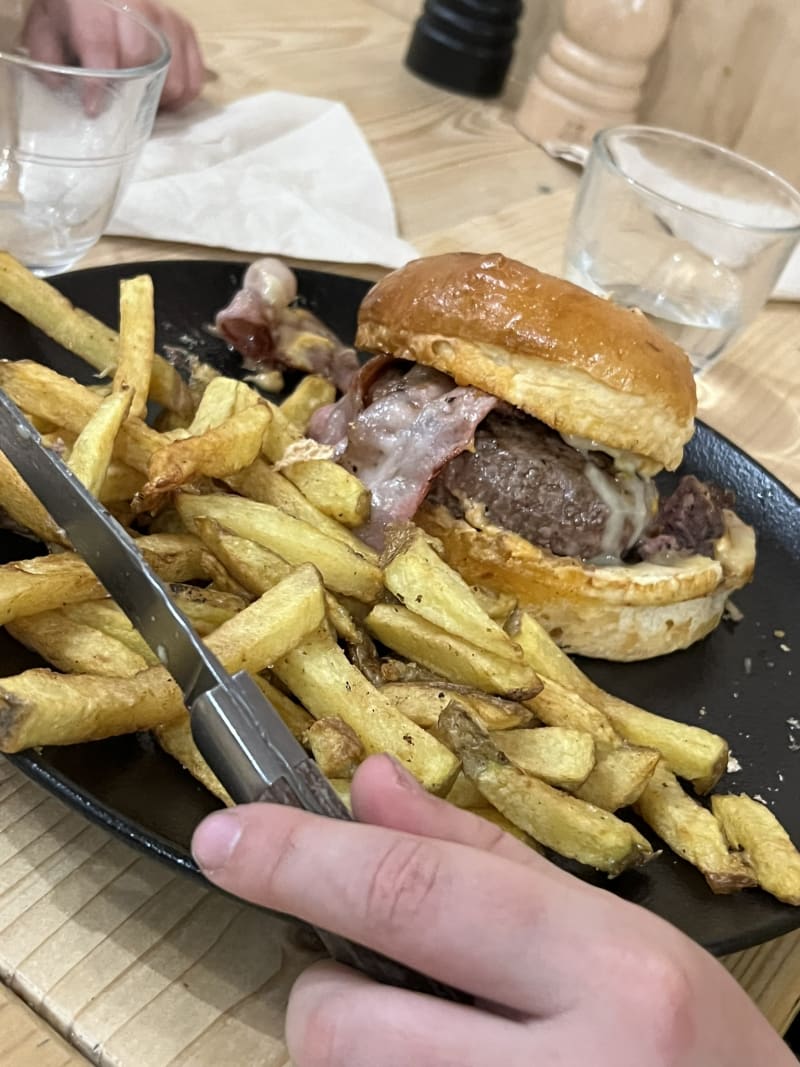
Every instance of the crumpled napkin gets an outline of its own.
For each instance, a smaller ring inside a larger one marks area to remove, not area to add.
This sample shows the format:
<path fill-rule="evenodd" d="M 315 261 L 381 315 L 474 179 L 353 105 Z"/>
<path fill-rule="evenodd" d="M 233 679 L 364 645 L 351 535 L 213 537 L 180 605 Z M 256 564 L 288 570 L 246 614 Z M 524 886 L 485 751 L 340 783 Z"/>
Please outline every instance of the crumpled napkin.
<path fill-rule="evenodd" d="M 111 234 L 198 244 L 260 254 L 269 253 L 300 258 L 398 267 L 418 255 L 414 247 L 398 237 L 394 208 L 385 178 L 365 138 L 346 107 L 334 101 L 275 91 L 242 99 L 219 110 L 201 102 L 174 116 L 160 116 L 107 231 Z"/>

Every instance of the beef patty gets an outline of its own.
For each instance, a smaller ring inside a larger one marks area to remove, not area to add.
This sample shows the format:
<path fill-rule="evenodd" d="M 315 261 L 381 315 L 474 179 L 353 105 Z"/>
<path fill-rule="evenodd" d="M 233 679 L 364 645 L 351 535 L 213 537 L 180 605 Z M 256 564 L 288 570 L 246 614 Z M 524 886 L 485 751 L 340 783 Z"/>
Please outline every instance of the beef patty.
<path fill-rule="evenodd" d="M 652 483 L 634 474 L 615 474 L 610 457 L 596 451 L 585 455 L 567 444 L 557 433 L 538 421 L 505 405 L 488 415 L 476 432 L 474 450 L 462 452 L 443 468 L 433 483 L 428 499 L 443 504 L 455 513 L 462 515 L 466 500 L 483 506 L 488 522 L 509 530 L 557 555 L 609 561 L 623 557 L 634 546 L 652 517 L 655 492 Z"/>

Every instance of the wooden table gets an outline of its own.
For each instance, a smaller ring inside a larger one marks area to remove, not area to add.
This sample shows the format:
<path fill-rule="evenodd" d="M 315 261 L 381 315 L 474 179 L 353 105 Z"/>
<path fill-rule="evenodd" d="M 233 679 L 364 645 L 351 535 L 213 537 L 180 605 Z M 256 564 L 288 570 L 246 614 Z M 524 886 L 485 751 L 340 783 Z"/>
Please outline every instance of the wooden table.
<path fill-rule="evenodd" d="M 112 1067 L 201 1067 L 233 1064 L 281 1067 L 289 1062 L 281 1038 L 283 1009 L 291 981 L 308 959 L 288 926 L 190 882 L 129 849 L 0 762 L 0 979 L 0 1060 L 11 1067 L 56 1067 L 91 1062 Z M 199 29 L 209 65 L 219 77 L 208 85 L 206 97 L 220 103 L 272 88 L 343 99 L 361 125 L 385 171 L 397 205 L 402 234 L 426 252 L 462 248 L 503 251 L 558 272 L 564 231 L 577 175 L 521 138 L 504 107 L 448 95 L 415 79 L 400 64 L 418 0 L 308 0 L 291 6 L 274 0 L 239 0 L 235 10 L 210 0 L 180 0 Z M 772 305 L 700 383 L 701 415 L 799 491 L 800 482 L 800 307 Z M 728 958 L 724 961 L 777 1028 L 785 1031 L 800 1003 L 800 932 Z M 209 256 L 208 250 L 125 240 L 103 240 L 81 266 L 144 258 Z M 376 277 L 380 272 L 367 266 L 355 272 Z"/>

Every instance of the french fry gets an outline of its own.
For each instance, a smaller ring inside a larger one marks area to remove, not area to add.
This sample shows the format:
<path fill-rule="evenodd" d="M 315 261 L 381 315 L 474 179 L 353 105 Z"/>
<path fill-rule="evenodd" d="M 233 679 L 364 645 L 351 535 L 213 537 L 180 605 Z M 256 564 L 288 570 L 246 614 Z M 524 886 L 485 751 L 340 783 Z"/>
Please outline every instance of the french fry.
<path fill-rule="evenodd" d="M 144 499 L 174 490 L 199 476 L 223 479 L 249 466 L 258 457 L 262 439 L 270 421 L 270 409 L 263 404 L 232 415 L 222 423 L 200 434 L 171 442 L 153 454 L 148 467 L 148 482 L 142 493 Z"/>
<path fill-rule="evenodd" d="M 520 662 L 523 654 L 507 634 L 480 606 L 466 582 L 436 552 L 429 537 L 410 523 L 390 533 L 386 550 L 382 561 L 385 585 L 404 606 L 436 626 L 494 655 Z"/>
<path fill-rule="evenodd" d="M 118 359 L 119 337 L 117 333 L 84 311 L 77 309 L 57 290 L 47 282 L 35 276 L 7 253 L 0 251 L 0 300 L 20 314 L 67 350 L 76 354 L 97 370 L 106 373 L 115 367 Z M 153 363 L 152 380 L 150 394 L 153 400 L 172 411 L 185 412 L 193 410 L 193 402 L 188 388 L 174 368 L 160 356 L 156 356 Z"/>
<path fill-rule="evenodd" d="M 253 680 L 264 695 L 272 704 L 278 712 L 286 725 L 298 741 L 302 740 L 308 730 L 315 720 L 308 712 L 278 688 L 262 674 L 253 674 Z"/>
<path fill-rule="evenodd" d="M 7 629 L 11 636 L 62 672 L 118 677 L 131 676 L 147 667 L 147 661 L 120 640 L 85 623 L 67 619 L 62 611 L 55 610 L 25 617 L 8 624 Z"/>
<path fill-rule="evenodd" d="M 212 379 L 203 391 L 193 418 L 187 429 L 189 435 L 197 436 L 217 427 L 237 412 L 237 399 L 242 388 L 247 389 L 244 384 L 235 379 L 220 375 Z M 252 407 L 259 402 L 254 394 Z"/>
<path fill-rule="evenodd" d="M 525 700 L 540 690 L 541 684 L 532 669 L 523 664 L 491 654 L 447 633 L 421 617 L 398 605 L 377 604 L 366 618 L 366 629 L 383 644 L 411 660 L 453 682 L 516 700 Z"/>
<path fill-rule="evenodd" d="M 332 382 L 317 375 L 310 374 L 303 377 L 292 392 L 280 403 L 280 410 L 286 418 L 299 433 L 305 434 L 312 415 L 320 408 L 333 402 L 336 397 L 336 391 Z"/>
<path fill-rule="evenodd" d="M 64 545 L 68 544 L 65 532 L 56 524 L 2 452 L 0 452 L 0 507 L 7 523 L 9 519 L 13 525 L 33 535 L 43 542 Z"/>
<path fill-rule="evenodd" d="M 334 716 L 329 716 L 313 722 L 307 731 L 304 740 L 323 774 L 329 778 L 350 779 L 365 756 L 364 747 L 355 731 L 344 721 Z"/>
<path fill-rule="evenodd" d="M 486 806 L 486 801 L 476 784 L 461 771 L 460 771 L 452 787 L 444 799 L 460 808 L 472 810 Z"/>
<path fill-rule="evenodd" d="M 0 625 L 6 625 L 15 619 L 60 607 L 68 603 L 106 595 L 105 591 L 86 564 L 70 552 L 56 555 L 40 557 L 3 565 L 0 569 Z"/>
<path fill-rule="evenodd" d="M 160 666 L 143 670 L 133 676 L 108 678 L 89 674 L 58 674 L 46 669 L 34 669 L 0 680 L 0 752 L 15 752 L 33 746 L 74 744 L 154 728 L 184 714 L 183 695 L 165 668 Z M 248 670 L 257 671 L 284 655 L 322 619 L 323 605 L 318 578 L 310 567 L 287 579 L 210 635 L 206 642 L 228 671 Z M 264 629 L 264 619 L 269 619 L 269 630 Z"/>
<path fill-rule="evenodd" d="M 649 781 L 661 755 L 655 750 L 632 745 L 623 742 L 612 747 L 608 747 L 601 743 L 597 744 L 597 761 L 589 776 L 574 792 L 578 798 L 610 812 L 635 804 Z"/>
<path fill-rule="evenodd" d="M 586 732 L 596 741 L 612 746 L 618 742 L 618 737 L 604 714 L 581 697 L 578 693 L 547 676 L 541 676 L 544 688 L 526 703 L 536 717 L 548 726 L 558 726 Z"/>
<path fill-rule="evenodd" d="M 357 527 L 369 520 L 371 493 L 353 474 L 328 458 L 313 458 L 325 447 L 302 437 L 280 408 L 272 405 L 273 418 L 264 439 L 263 454 L 273 464 L 279 464 L 287 479 L 292 482 L 315 507 L 328 516 L 349 527 Z"/>
<path fill-rule="evenodd" d="M 131 414 L 142 419 L 146 417 L 155 353 L 154 297 L 152 279 L 147 275 L 142 275 L 120 282 L 120 322 L 117 363 L 113 383 L 113 392 L 130 391 L 132 395 Z"/>
<path fill-rule="evenodd" d="M 202 757 L 194 742 L 191 731 L 188 715 L 184 715 L 168 723 L 156 727 L 153 732 L 160 747 L 180 764 L 199 782 L 226 806 L 232 806 L 234 802 L 219 780 Z"/>
<path fill-rule="evenodd" d="M 713 815 L 685 792 L 675 776 L 661 760 L 657 765 L 649 782 L 635 806 L 647 823 L 673 851 L 700 870 L 713 892 L 719 894 L 731 893 L 755 884 L 755 880 L 740 856 L 730 851 L 720 826 Z"/>
<path fill-rule="evenodd" d="M 459 767 L 458 759 L 442 744 L 395 709 L 348 660 L 328 632 L 322 627 L 274 665 L 273 672 L 315 718 L 335 715 L 348 724 L 358 736 L 368 754 L 384 752 L 392 753 L 430 792 L 443 793 L 451 786 Z"/>
<path fill-rule="evenodd" d="M 116 502 L 129 502 L 141 490 L 145 480 L 142 474 L 126 464 L 112 458 L 107 470 L 98 498 L 106 505 Z"/>
<path fill-rule="evenodd" d="M 707 731 L 641 709 L 607 693 L 590 681 L 559 647 L 555 644 L 541 625 L 527 613 L 519 613 L 510 628 L 515 641 L 522 647 L 526 661 L 545 678 L 562 687 L 561 692 L 570 690 L 588 704 L 593 706 L 611 725 L 617 734 L 633 744 L 657 749 L 673 773 L 692 782 L 697 793 L 708 792 L 724 773 L 728 757 L 728 747 L 724 739 Z M 540 709 L 534 709 L 540 717 L 548 721 Z M 598 740 L 600 734 L 590 731 Z"/>
<path fill-rule="evenodd" d="M 516 838 L 533 850 L 540 853 L 544 852 L 542 846 L 523 830 L 508 819 L 495 808 L 484 806 L 471 809 L 473 814 L 491 823 L 506 833 Z"/>
<path fill-rule="evenodd" d="M 453 702 L 442 714 L 438 729 L 461 758 L 464 771 L 488 802 L 513 823 L 540 843 L 564 856 L 603 871 L 612 876 L 631 866 L 640 865 L 653 855 L 650 845 L 635 828 L 611 814 L 574 798 L 515 768 L 493 743 L 489 735 L 472 720 L 466 711 Z"/>
<path fill-rule="evenodd" d="M 244 670 L 256 673 L 273 664 L 287 649 L 295 646 L 312 630 L 321 624 L 325 616 L 323 589 L 317 572 L 311 565 L 299 568 L 275 587 L 217 628 L 209 637 L 207 642 L 231 673 Z"/>
<path fill-rule="evenodd" d="M 377 566 L 342 543 L 331 539 L 317 529 L 269 505 L 238 497 L 223 495 L 192 495 L 182 494 L 176 503 L 179 513 L 190 528 L 194 519 L 198 517 L 214 519 L 232 532 L 265 546 L 293 565 L 311 562 L 320 570 L 326 586 L 332 591 L 351 596 L 368 603 L 377 599 L 383 587 L 381 572 Z"/>
<path fill-rule="evenodd" d="M 529 723 L 533 715 L 523 704 L 489 696 L 478 691 L 442 682 L 391 682 L 381 686 L 381 694 L 390 699 L 396 708 L 419 725 L 429 729 L 436 726 L 439 716 L 451 699 L 459 699 L 487 730 L 509 730 Z"/>
<path fill-rule="evenodd" d="M 76 476 L 94 496 L 99 496 L 103 487 L 111 461 L 115 442 L 120 429 L 130 411 L 133 395 L 129 387 L 105 397 L 75 440 L 67 464 Z"/>
<path fill-rule="evenodd" d="M 498 732 L 493 738 L 495 745 L 521 770 L 549 784 L 572 792 L 584 783 L 595 765 L 595 743 L 588 734 L 559 727 L 542 727 Z"/>
<path fill-rule="evenodd" d="M 800 905 L 800 854 L 787 833 L 775 816 L 767 807 L 745 794 L 733 795 L 716 795 L 711 798 L 712 812 L 720 824 L 725 837 L 730 846 L 741 851 L 746 862 L 753 872 L 758 883 L 763 889 L 785 903 L 796 906 Z"/>
<path fill-rule="evenodd" d="M 722 737 L 700 728 L 648 712 L 606 693 L 597 696 L 597 701 L 619 734 L 631 743 L 656 749 L 660 752 L 666 764 L 673 773 L 691 782 L 697 794 L 704 794 L 710 791 L 725 771 L 729 754 L 728 744 Z"/>
<path fill-rule="evenodd" d="M 0 385 L 27 415 L 43 417 L 73 434 L 78 435 L 101 405 L 102 399 L 86 387 L 39 364 L 24 360 L 14 361 L 0 360 Z M 139 419 L 129 418 L 121 428 L 116 440 L 115 457 L 146 474 L 151 455 L 164 445 L 161 435 Z"/>
<path fill-rule="evenodd" d="M 349 528 L 320 510 L 282 473 L 272 468 L 262 460 L 258 460 L 246 470 L 227 479 L 227 483 L 239 493 L 253 500 L 277 507 L 296 518 L 308 523 L 335 540 L 339 540 L 361 555 L 377 564 L 378 557 L 376 552 L 360 540 Z"/>

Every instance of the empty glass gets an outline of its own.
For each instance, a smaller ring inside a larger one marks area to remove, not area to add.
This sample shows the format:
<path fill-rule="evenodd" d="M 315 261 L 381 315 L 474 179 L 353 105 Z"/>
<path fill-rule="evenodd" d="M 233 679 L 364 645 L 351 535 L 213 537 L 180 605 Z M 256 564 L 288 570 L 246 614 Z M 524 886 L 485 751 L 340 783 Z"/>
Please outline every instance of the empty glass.
<path fill-rule="evenodd" d="M 171 54 L 164 36 L 141 17 L 111 0 L 33 0 L 24 13 L 0 13 L 0 245 L 39 275 L 48 275 L 69 267 L 95 243 L 103 231 L 140 152 L 151 130 Z"/>
<path fill-rule="evenodd" d="M 602 131 L 595 137 L 575 205 L 565 252 L 565 275 L 571 281 L 622 305 L 638 307 L 665 333 L 688 352 L 696 371 L 709 366 L 766 302 L 800 235 L 800 194 L 776 174 L 724 148 L 678 132 L 643 126 L 626 126 Z"/>

